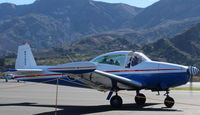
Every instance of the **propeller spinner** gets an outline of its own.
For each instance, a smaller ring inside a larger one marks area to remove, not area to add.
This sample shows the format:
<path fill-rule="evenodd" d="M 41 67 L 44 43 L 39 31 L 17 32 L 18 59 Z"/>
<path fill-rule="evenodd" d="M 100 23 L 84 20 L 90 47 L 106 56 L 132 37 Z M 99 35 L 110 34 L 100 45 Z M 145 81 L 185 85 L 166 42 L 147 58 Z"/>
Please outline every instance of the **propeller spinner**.
<path fill-rule="evenodd" d="M 188 68 L 188 72 L 190 76 L 190 90 L 192 90 L 192 88 L 193 76 L 198 74 L 199 70 L 197 67 L 189 66 Z"/>

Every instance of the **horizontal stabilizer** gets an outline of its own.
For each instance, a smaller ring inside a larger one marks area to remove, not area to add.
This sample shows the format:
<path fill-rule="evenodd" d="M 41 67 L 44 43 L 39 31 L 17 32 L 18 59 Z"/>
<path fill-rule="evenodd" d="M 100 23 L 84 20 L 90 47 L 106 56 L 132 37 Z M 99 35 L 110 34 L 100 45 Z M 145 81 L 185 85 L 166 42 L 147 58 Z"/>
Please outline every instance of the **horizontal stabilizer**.
<path fill-rule="evenodd" d="M 6 73 L 10 73 L 18 75 L 17 74 L 21 75 L 19 74 L 30 74 L 41 73 L 44 71 L 41 69 L 8 69 Z"/>
<path fill-rule="evenodd" d="M 55 66 L 47 69 L 52 72 L 68 73 L 75 74 L 80 74 L 84 73 L 93 72 L 95 69 L 96 71 L 96 65 L 94 63 L 90 62 L 71 62 L 73 63 L 69 63 L 61 65 Z"/>

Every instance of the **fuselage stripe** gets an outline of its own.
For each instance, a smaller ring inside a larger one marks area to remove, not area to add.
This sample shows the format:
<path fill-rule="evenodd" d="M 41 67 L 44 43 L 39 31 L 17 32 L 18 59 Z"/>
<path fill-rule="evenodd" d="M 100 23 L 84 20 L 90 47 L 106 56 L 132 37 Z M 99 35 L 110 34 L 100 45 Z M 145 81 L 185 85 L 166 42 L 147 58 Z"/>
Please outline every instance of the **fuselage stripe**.
<path fill-rule="evenodd" d="M 132 72 L 145 71 L 164 71 L 177 70 L 182 70 L 180 69 L 145 69 L 143 70 L 122 70 L 108 71 L 103 71 L 106 72 Z"/>
<path fill-rule="evenodd" d="M 176 70 L 182 70 L 180 69 L 147 69 L 143 70 L 124 70 L 110 71 L 103 71 L 106 72 L 110 72 L 108 73 L 117 72 L 133 72 L 146 71 L 163 71 Z M 60 76 L 64 74 L 41 74 L 39 75 L 34 75 L 20 76 L 16 76 L 13 78 L 20 78 L 33 77 L 41 77 L 54 76 Z"/>

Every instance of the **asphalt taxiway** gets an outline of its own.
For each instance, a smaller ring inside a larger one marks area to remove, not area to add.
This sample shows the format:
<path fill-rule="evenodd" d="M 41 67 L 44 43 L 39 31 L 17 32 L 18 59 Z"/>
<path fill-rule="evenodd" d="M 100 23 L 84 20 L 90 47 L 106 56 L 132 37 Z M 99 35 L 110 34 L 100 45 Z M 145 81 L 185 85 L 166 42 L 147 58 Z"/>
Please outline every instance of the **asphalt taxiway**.
<path fill-rule="evenodd" d="M 67 115 L 80 114 L 113 115 L 111 114 L 120 115 L 127 115 L 131 114 L 140 115 L 169 115 L 167 114 L 174 115 L 200 115 L 200 91 L 192 91 L 194 92 L 186 91 L 171 91 L 170 96 L 174 98 L 176 102 L 175 106 L 172 108 L 165 108 L 163 101 L 166 96 L 163 96 L 164 92 L 161 92 L 161 96 L 156 96 L 156 92 L 147 91 L 145 90 L 141 92 L 146 95 L 147 99 L 147 103 L 142 107 L 137 107 L 134 102 L 134 98 L 135 92 L 131 91 L 123 91 L 119 94 L 123 99 L 124 103 L 123 107 L 119 109 L 115 109 L 110 107 L 109 102 L 105 99 L 108 93 L 105 93 L 90 89 L 75 88 L 62 86 L 59 86 L 58 101 L 58 115 L 63 115 L 61 114 Z M 55 110 L 56 86 L 53 85 L 24 82 L 17 83 L 16 81 L 10 81 L 7 83 L 0 79 L 0 114 L 5 115 L 29 115 L 33 114 L 44 115 L 54 114 Z"/>

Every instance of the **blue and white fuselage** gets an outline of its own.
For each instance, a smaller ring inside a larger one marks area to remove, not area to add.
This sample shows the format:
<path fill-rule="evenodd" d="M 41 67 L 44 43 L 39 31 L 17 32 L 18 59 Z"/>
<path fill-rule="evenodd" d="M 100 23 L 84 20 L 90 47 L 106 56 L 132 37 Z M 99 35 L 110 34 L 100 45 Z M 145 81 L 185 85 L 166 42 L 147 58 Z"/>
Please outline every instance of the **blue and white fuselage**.
<path fill-rule="evenodd" d="M 141 84 L 141 88 L 156 90 L 165 90 L 171 87 L 182 85 L 188 82 L 190 76 L 188 71 L 188 67 L 180 65 L 162 62 L 153 61 L 151 60 L 143 54 L 138 52 L 126 51 L 117 51 L 101 55 L 95 58 L 89 62 L 80 62 L 72 63 L 71 65 L 67 64 L 60 65 L 54 66 L 34 66 L 26 69 L 38 69 L 42 70 L 38 72 L 31 71 L 33 72 L 28 72 L 24 74 L 20 75 L 15 75 L 15 79 L 19 80 L 39 82 L 57 78 L 57 77 L 65 79 L 75 83 L 68 82 L 62 82 L 59 84 L 70 86 L 75 86 L 82 87 L 78 83 L 90 84 L 97 86 L 95 83 L 102 86 L 107 89 L 112 88 L 112 79 L 106 77 L 102 77 L 91 75 L 92 79 L 88 79 L 88 74 L 92 73 L 94 69 L 126 78 L 137 82 Z M 119 89 L 137 89 L 137 87 L 130 87 L 123 84 L 119 82 L 117 85 Z M 77 71 L 75 70 L 73 75 L 73 66 L 75 67 L 78 66 L 84 66 L 83 70 L 79 67 Z M 132 59 L 134 56 L 138 58 L 137 63 L 133 64 L 135 60 Z M 67 68 L 69 72 L 70 68 L 72 72 L 68 73 L 62 72 Z M 93 67 L 92 72 L 90 67 Z M 78 73 L 82 71 L 84 73 Z M 56 83 L 55 81 L 51 83 Z M 34 61 L 29 61 L 32 62 Z"/>

